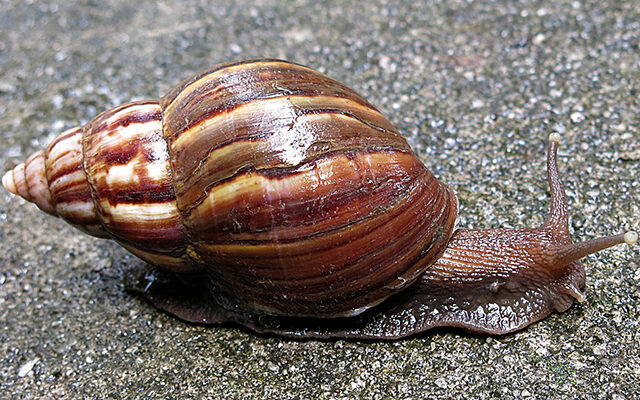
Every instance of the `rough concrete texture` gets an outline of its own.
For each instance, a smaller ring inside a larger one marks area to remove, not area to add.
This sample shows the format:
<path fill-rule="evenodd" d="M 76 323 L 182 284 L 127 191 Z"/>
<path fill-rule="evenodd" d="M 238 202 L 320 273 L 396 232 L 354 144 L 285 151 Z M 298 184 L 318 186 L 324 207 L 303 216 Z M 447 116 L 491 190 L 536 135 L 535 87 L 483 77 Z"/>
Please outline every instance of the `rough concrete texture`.
<path fill-rule="evenodd" d="M 281 57 L 320 69 L 362 93 L 397 125 L 434 173 L 457 190 L 461 206 L 460 225 L 468 227 L 522 226 L 539 224 L 546 214 L 548 197 L 544 168 L 545 141 L 549 132 L 561 132 L 560 166 L 568 191 L 574 237 L 578 240 L 640 228 L 640 47 L 640 8 L 636 1 L 371 1 L 365 2 L 199 1 L 0 1 L 0 170 L 8 170 L 66 128 L 85 122 L 97 113 L 125 101 L 157 97 L 193 72 L 219 62 L 250 57 Z M 0 398 L 19 398 L 342 399 L 631 398 L 640 397 L 640 247 L 620 246 L 586 258 L 587 300 L 515 334 L 499 337 L 474 336 L 457 330 L 440 330 L 399 341 L 297 341 L 261 336 L 233 327 L 203 327 L 186 324 L 157 310 L 123 289 L 122 270 L 137 260 L 112 242 L 90 238 L 0 189 Z"/>

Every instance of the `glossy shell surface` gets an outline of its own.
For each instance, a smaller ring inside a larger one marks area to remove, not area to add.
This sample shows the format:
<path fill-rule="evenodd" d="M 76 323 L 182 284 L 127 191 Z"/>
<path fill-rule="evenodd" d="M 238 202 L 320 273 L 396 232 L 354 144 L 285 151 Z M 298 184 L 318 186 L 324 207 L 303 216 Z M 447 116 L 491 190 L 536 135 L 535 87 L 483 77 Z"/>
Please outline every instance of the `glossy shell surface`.
<path fill-rule="evenodd" d="M 148 262 L 176 272 L 207 273 L 222 290 L 265 312 L 286 315 L 332 316 L 357 314 L 413 283 L 442 252 L 453 231 L 457 209 L 455 196 L 449 187 L 437 181 L 390 122 L 358 94 L 342 84 L 312 69 L 279 60 L 259 60 L 219 65 L 182 82 L 160 100 L 126 104 L 103 113 L 84 126 L 62 133 L 42 155 L 51 189 L 50 211 L 94 236 L 111 237 Z"/>
<path fill-rule="evenodd" d="M 438 182 L 411 150 L 403 136 L 369 103 L 346 86 L 306 67 L 278 61 L 261 61 L 217 66 L 181 83 L 161 100 L 164 116 L 164 135 L 168 145 L 178 207 L 188 240 L 199 260 L 216 267 L 211 271 L 222 285 L 265 311 L 298 315 L 331 315 L 352 314 L 377 303 L 414 281 L 442 251 L 451 234 L 456 213 L 455 197 L 448 187 Z"/>

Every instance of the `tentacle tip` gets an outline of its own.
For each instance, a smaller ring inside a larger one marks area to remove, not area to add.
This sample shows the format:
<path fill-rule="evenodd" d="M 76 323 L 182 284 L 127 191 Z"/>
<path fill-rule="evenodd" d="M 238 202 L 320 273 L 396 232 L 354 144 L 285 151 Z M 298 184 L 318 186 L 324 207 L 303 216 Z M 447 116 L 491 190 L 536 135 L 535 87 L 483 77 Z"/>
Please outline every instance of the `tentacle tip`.
<path fill-rule="evenodd" d="M 624 234 L 624 240 L 626 244 L 631 245 L 636 244 L 638 240 L 638 235 L 636 232 L 632 231 L 629 231 Z"/>
<path fill-rule="evenodd" d="M 555 143 L 559 143 L 561 139 L 561 135 L 559 133 L 555 132 L 554 132 L 549 135 L 549 142 Z"/>
<path fill-rule="evenodd" d="M 586 300 L 586 296 L 582 293 L 580 289 L 572 283 L 567 283 L 564 287 L 564 293 L 573 297 L 576 301 L 580 303 L 584 303 Z"/>
<path fill-rule="evenodd" d="M 17 194 L 17 190 L 13 176 L 13 170 L 9 170 L 3 175 L 2 180 L 2 184 L 5 188 L 7 190 L 13 194 L 15 195 Z"/>

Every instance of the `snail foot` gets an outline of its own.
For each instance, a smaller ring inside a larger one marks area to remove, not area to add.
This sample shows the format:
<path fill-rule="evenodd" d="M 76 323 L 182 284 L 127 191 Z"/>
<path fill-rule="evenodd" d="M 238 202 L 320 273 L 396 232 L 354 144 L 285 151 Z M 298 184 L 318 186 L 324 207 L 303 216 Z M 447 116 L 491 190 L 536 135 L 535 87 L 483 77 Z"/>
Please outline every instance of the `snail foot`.
<path fill-rule="evenodd" d="M 584 281 L 583 271 L 578 264 L 569 279 L 527 288 L 528 279 L 517 279 L 523 271 L 517 271 L 511 276 L 503 276 L 498 280 L 486 278 L 475 281 L 462 281 L 452 284 L 451 276 L 443 276 L 442 269 L 435 265 L 413 285 L 375 307 L 353 317 L 331 318 L 291 317 L 260 314 L 241 304 L 232 303 L 213 286 L 209 278 L 199 275 L 178 275 L 146 265 L 133 268 L 126 273 L 125 283 L 128 290 L 140 294 L 156 307 L 185 321 L 198 324 L 211 325 L 231 323 L 243 326 L 257 333 L 272 334 L 294 338 L 393 339 L 410 336 L 436 327 L 453 327 L 476 333 L 503 334 L 517 330 L 545 317 L 553 311 L 567 309 L 574 298 L 563 289 L 569 285 L 582 285 Z"/>

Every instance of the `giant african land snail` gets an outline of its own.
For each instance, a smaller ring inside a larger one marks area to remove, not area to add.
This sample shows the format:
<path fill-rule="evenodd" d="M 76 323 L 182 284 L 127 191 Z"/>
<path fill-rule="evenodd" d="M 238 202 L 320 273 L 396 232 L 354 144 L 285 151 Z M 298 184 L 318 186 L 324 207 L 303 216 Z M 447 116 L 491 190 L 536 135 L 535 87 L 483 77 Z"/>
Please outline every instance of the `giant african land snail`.
<path fill-rule="evenodd" d="M 206 323 L 234 321 L 258 331 L 305 337 L 400 337 L 437 326 L 454 326 L 477 332 L 504 333 L 522 328 L 555 310 L 565 311 L 575 299 L 583 301 L 584 270 L 579 258 L 612 245 L 637 241 L 635 232 L 573 244 L 569 236 L 567 203 L 556 165 L 558 135 L 551 135 L 547 162 L 552 208 L 543 226 L 531 229 L 454 230 L 458 202 L 450 187 L 436 180 L 389 121 L 353 90 L 311 69 L 279 60 L 254 60 L 218 65 L 182 82 L 159 101 L 134 102 L 104 112 L 85 125 L 63 132 L 43 151 L 39 151 L 4 176 L 3 186 L 93 236 L 112 238 L 144 260 L 163 269 L 140 276 L 134 287 L 159 307 L 190 321 Z"/>

